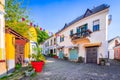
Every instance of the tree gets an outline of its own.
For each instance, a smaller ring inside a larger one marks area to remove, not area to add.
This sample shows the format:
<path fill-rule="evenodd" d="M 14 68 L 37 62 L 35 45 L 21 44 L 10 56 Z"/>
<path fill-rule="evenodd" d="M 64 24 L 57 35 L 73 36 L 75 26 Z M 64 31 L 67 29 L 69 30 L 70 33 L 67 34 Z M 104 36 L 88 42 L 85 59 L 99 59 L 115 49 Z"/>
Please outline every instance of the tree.
<path fill-rule="evenodd" d="M 5 5 L 5 11 L 7 14 L 5 16 L 5 20 L 8 22 L 15 22 L 13 21 L 18 22 L 24 17 L 26 20 L 24 21 L 29 21 L 27 20 L 28 18 L 28 12 L 26 11 L 28 11 L 26 6 L 24 6 L 24 0 L 6 0 Z"/>
<path fill-rule="evenodd" d="M 22 35 L 24 35 L 24 33 L 28 31 L 29 27 L 28 29 L 28 21 L 29 23 L 28 16 L 28 12 L 27 8 L 24 4 L 24 0 L 6 0 L 5 5 L 5 13 L 6 11 L 5 19 L 6 27 L 10 27 L 11 28 Z M 25 21 L 21 21 L 23 17 L 24 19 L 25 17 Z"/>
<path fill-rule="evenodd" d="M 49 38 L 49 36 L 46 32 L 38 30 L 40 29 L 38 28 L 36 28 L 37 34 L 37 38 L 38 44 L 42 43 L 43 42 L 47 39 Z"/>

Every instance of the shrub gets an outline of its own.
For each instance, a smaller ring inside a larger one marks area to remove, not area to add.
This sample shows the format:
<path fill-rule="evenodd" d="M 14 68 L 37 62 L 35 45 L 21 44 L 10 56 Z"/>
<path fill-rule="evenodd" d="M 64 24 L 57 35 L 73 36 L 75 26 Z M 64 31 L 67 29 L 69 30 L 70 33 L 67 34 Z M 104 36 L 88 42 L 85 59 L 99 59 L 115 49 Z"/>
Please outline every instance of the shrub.
<path fill-rule="evenodd" d="M 83 62 L 83 57 L 79 56 L 81 57 L 78 57 L 78 61 L 76 62 L 81 63 Z"/>
<path fill-rule="evenodd" d="M 22 64 L 16 64 L 15 69 L 18 70 L 22 67 Z"/>

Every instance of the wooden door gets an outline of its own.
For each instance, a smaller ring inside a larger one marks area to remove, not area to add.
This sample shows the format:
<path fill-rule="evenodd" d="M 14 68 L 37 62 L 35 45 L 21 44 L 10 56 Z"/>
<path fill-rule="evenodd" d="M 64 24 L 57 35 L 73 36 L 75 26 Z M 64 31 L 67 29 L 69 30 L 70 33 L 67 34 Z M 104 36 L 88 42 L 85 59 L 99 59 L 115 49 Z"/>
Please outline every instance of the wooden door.
<path fill-rule="evenodd" d="M 16 60 L 15 61 L 16 64 L 23 64 L 24 60 L 24 45 L 16 44 L 15 47 Z"/>
<path fill-rule="evenodd" d="M 86 59 L 87 63 L 97 63 L 97 47 L 89 47 L 91 48 L 86 48 Z"/>

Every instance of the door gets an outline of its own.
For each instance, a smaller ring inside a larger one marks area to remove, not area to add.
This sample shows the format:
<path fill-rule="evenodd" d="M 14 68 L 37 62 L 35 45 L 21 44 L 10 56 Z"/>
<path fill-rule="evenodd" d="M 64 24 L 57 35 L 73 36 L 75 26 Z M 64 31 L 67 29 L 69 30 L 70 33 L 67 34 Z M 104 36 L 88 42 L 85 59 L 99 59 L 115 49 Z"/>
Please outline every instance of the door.
<path fill-rule="evenodd" d="M 78 58 L 78 53 L 77 49 L 71 49 L 70 52 L 70 57 L 69 55 L 70 60 L 77 60 Z"/>
<path fill-rule="evenodd" d="M 59 58 L 63 59 L 64 54 L 63 51 L 59 51 Z"/>
<path fill-rule="evenodd" d="M 89 47 L 91 48 L 86 48 L 86 62 L 89 63 L 97 63 L 97 47 Z"/>
<path fill-rule="evenodd" d="M 16 58 L 15 63 L 18 64 L 23 64 L 24 60 L 24 45 L 22 45 L 16 44 L 15 47 Z"/>

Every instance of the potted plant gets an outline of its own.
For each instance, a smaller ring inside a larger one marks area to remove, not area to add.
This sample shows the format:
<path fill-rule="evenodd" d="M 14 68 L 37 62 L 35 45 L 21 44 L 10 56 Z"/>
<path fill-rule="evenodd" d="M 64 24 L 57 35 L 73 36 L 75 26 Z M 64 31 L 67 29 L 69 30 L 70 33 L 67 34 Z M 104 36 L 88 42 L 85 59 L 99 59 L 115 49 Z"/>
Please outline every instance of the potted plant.
<path fill-rule="evenodd" d="M 55 53 L 53 56 L 53 58 L 58 59 L 58 57 Z"/>
<path fill-rule="evenodd" d="M 80 63 L 83 63 L 83 57 L 81 55 L 79 58 L 78 56 L 78 61 L 76 62 Z"/>
<path fill-rule="evenodd" d="M 34 51 L 37 52 L 31 55 L 32 59 L 31 64 L 32 66 L 35 70 L 35 72 L 41 72 L 44 65 L 46 59 L 45 58 L 42 54 L 41 51 L 42 50 L 38 45 L 35 49 L 34 47 Z"/>

